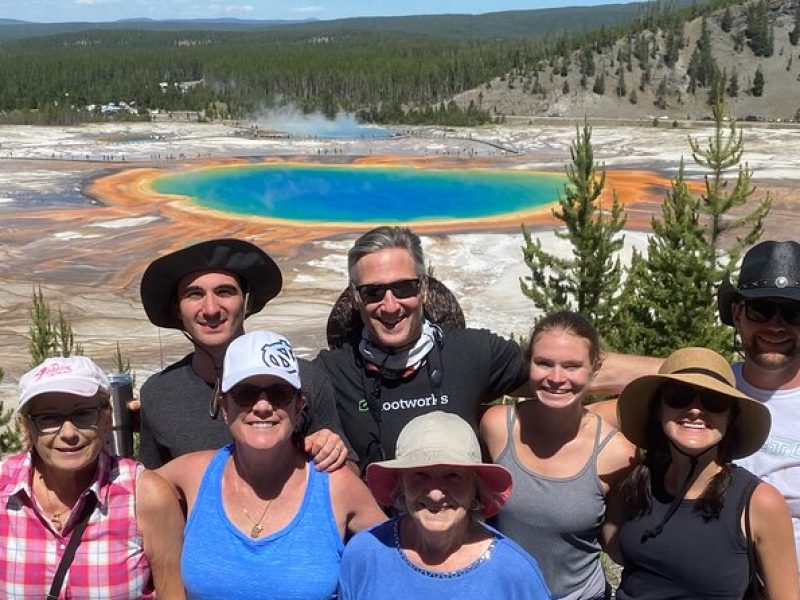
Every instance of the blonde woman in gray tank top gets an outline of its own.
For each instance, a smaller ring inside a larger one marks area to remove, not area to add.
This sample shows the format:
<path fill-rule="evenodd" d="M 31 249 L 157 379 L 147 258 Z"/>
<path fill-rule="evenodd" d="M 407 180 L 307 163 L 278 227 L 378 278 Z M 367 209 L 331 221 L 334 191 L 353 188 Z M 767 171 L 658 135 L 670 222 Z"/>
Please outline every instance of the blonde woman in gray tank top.
<path fill-rule="evenodd" d="M 512 406 L 496 405 L 487 410 L 481 421 L 481 434 L 493 460 L 512 472 L 514 494 L 495 520 L 495 526 L 535 557 L 555 598 L 574 600 L 605 598 L 609 592 L 600 564 L 600 530 L 605 512 L 606 495 L 629 471 L 635 463 L 636 449 L 618 431 L 584 408 L 582 401 L 601 363 L 598 335 L 587 319 L 574 312 L 560 312 L 545 317 L 534 328 L 528 350 L 531 365 L 530 386 L 533 396 Z"/>

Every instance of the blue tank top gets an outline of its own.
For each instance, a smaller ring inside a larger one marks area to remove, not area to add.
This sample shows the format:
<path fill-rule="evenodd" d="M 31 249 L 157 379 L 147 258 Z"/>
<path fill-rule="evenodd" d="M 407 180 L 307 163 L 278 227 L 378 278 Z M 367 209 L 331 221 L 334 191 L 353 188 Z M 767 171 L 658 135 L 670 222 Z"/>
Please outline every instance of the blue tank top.
<path fill-rule="evenodd" d="M 184 544 L 181 559 L 181 573 L 188 598 L 195 600 L 252 600 L 262 598 L 274 600 L 322 600 L 336 597 L 338 574 L 343 547 L 331 506 L 328 473 L 318 473 L 312 464 L 307 467 L 309 474 L 304 497 L 298 512 L 286 527 L 266 537 L 254 539 L 243 533 L 228 519 L 221 501 L 221 484 L 224 467 L 231 453 L 232 444 L 222 448 L 214 455 L 203 477 L 194 506 L 188 518 L 184 533 Z"/>

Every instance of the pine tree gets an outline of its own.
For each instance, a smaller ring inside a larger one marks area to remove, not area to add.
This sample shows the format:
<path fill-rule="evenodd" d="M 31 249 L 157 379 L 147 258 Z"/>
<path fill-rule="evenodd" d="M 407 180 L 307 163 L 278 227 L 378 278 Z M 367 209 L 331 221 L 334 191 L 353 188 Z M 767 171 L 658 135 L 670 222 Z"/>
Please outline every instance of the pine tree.
<path fill-rule="evenodd" d="M 6 410 L 0 400 L 0 458 L 7 454 L 20 451 L 22 446 L 22 441 L 14 417 L 14 410 L 10 409 Z M 3 380 L 4 372 L 0 367 L 0 383 Z"/>
<path fill-rule="evenodd" d="M 761 1 L 748 7 L 746 34 L 748 43 L 756 56 L 770 57 L 774 52 L 774 34 L 773 29 L 769 21 L 769 8 L 765 0 Z"/>
<path fill-rule="evenodd" d="M 729 81 L 728 85 L 726 89 L 728 96 L 733 98 L 738 96 L 739 91 L 738 76 L 737 72 L 734 70 L 731 75 Z"/>
<path fill-rule="evenodd" d="M 572 248 L 572 258 L 560 258 L 544 251 L 540 240 L 534 238 L 523 224 L 522 230 L 524 239 L 523 258 L 532 275 L 520 279 L 521 291 L 533 301 L 536 307 L 546 312 L 565 309 L 577 310 L 591 319 L 599 328 L 612 321 L 613 315 L 613 298 L 620 286 L 621 268 L 617 254 L 622 247 L 624 238 L 620 233 L 626 220 L 616 196 L 612 196 L 610 211 L 602 207 L 601 195 L 605 184 L 605 170 L 601 165 L 599 173 L 594 160 L 590 126 L 585 122 L 582 131 L 578 129 L 571 150 L 571 162 L 566 168 L 567 182 L 559 199 L 559 206 L 552 214 L 565 225 L 566 230 L 555 230 L 556 237 L 570 241 Z"/>
<path fill-rule="evenodd" d="M 726 7 L 723 16 L 721 20 L 721 29 L 727 33 L 731 31 L 733 22 L 732 15 L 730 9 L 730 7 Z"/>
<path fill-rule="evenodd" d="M 50 305 L 44 297 L 40 286 L 32 292 L 32 304 L 29 310 L 30 319 L 29 330 L 30 337 L 29 344 L 29 351 L 31 358 L 31 367 L 38 365 L 46 358 L 56 356 L 67 356 L 84 354 L 81 345 L 75 342 L 74 335 L 71 324 L 59 307 L 57 321 L 53 322 Z"/>
<path fill-rule="evenodd" d="M 763 221 L 770 209 L 772 200 L 769 194 L 745 215 L 733 217 L 730 212 L 746 203 L 755 190 L 751 184 L 752 172 L 747 165 L 741 162 L 744 149 L 742 134 L 734 119 L 729 118 L 726 125 L 727 109 L 721 102 L 712 108 L 715 129 L 713 137 L 709 138 L 704 148 L 697 139 L 689 138 L 693 161 L 709 171 L 705 178 L 705 191 L 700 197 L 699 212 L 709 220 L 705 238 L 717 267 L 717 281 L 721 281 L 723 272 L 737 261 L 744 248 L 751 246 L 760 238 L 763 228 Z M 730 235 L 737 230 L 735 241 L 729 244 L 728 250 L 723 250 L 720 239 L 724 233 Z M 736 178 L 732 186 L 726 175 L 733 167 L 738 167 Z"/>
<path fill-rule="evenodd" d="M 714 292 L 715 272 L 709 249 L 704 242 L 704 231 L 699 218 L 699 201 L 692 196 L 684 179 L 684 165 L 681 159 L 679 170 L 662 204 L 662 216 L 651 220 L 653 235 L 649 238 L 646 257 L 635 251 L 619 301 L 616 326 L 606 333 L 606 340 L 612 347 L 633 353 L 656 356 L 665 356 L 678 348 L 693 345 L 709 347 L 725 352 L 730 350 L 730 335 L 726 329 L 717 324 L 714 303 L 709 301 Z"/>
<path fill-rule="evenodd" d="M 666 78 L 663 78 L 659 84 L 658 89 L 657 87 L 654 103 L 654 105 L 660 109 L 664 110 L 667 106 L 668 86 Z"/>
<path fill-rule="evenodd" d="M 662 207 L 662 219 L 652 221 L 653 235 L 648 244 L 647 257 L 635 253 L 619 302 L 618 320 L 605 335 L 616 350 L 663 356 L 685 345 L 703 345 L 728 353 L 732 350 L 729 332 L 717 324 L 713 301 L 709 301 L 726 271 L 737 262 L 744 248 L 756 242 L 762 234 L 763 221 L 772 205 L 769 195 L 743 216 L 731 216 L 731 212 L 746 203 L 754 191 L 751 182 L 752 173 L 741 161 L 743 150 L 742 137 L 733 120 L 726 124 L 724 104 L 718 103 L 712 108 L 716 131 L 704 148 L 697 140 L 689 138 L 694 163 L 707 170 L 704 193 L 694 198 L 685 182 L 683 162 Z M 738 165 L 738 174 L 732 186 L 724 174 Z M 724 233 L 728 242 L 724 248 L 720 241 Z"/>
<path fill-rule="evenodd" d="M 795 11 L 794 17 L 795 21 L 794 28 L 790 31 L 789 36 L 789 40 L 791 45 L 796 46 L 800 40 L 800 0 L 796 0 Z"/>
<path fill-rule="evenodd" d="M 625 73 L 624 68 L 621 64 L 618 70 L 618 80 L 616 88 L 616 93 L 618 97 L 625 97 L 627 94 L 627 88 L 625 80 Z"/>
<path fill-rule="evenodd" d="M 755 97 L 762 97 L 765 83 L 765 79 L 762 71 L 760 65 L 759 65 L 756 70 L 753 80 L 753 82 L 751 90 L 751 94 Z"/>
<path fill-rule="evenodd" d="M 593 93 L 600 95 L 604 95 L 605 91 L 605 77 L 604 70 L 601 69 L 599 73 L 596 75 L 593 87 L 592 89 Z"/>

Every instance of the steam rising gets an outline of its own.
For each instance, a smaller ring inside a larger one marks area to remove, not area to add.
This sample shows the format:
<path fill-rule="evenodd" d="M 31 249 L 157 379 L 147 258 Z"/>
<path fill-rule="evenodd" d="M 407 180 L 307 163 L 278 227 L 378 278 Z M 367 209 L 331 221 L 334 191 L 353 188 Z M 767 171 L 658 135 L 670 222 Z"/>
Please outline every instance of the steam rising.
<path fill-rule="evenodd" d="M 339 112 L 333 120 L 320 113 L 305 114 L 294 106 L 286 106 L 259 113 L 254 120 L 259 129 L 283 132 L 295 137 L 334 138 L 376 138 L 391 137 L 392 131 L 382 127 L 360 124 L 351 113 Z"/>

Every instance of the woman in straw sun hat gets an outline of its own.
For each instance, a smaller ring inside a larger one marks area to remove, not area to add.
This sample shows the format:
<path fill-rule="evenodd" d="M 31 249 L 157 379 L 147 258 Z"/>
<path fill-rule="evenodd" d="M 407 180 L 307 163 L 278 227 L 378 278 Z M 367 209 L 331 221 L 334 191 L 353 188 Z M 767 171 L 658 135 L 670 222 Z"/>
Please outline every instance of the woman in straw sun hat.
<path fill-rule="evenodd" d="M 657 374 L 634 379 L 623 391 L 618 402 L 618 415 L 622 432 L 646 453 L 643 463 L 632 472 L 612 499 L 603 532 L 609 553 L 625 567 L 617 599 L 718 598 L 738 599 L 755 585 L 750 564 L 756 563 L 770 600 L 800 598 L 791 522 L 786 502 L 775 488 L 730 462 L 759 450 L 770 430 L 770 414 L 762 404 L 738 391 L 728 362 L 720 354 L 704 348 L 687 348 L 671 353 Z"/>
<path fill-rule="evenodd" d="M 395 459 L 371 464 L 366 471 L 368 484 L 379 503 L 397 508 L 401 516 L 355 536 L 346 547 L 342 562 L 339 593 L 342 600 L 380 598 L 384 600 L 435 597 L 527 599 L 532 600 L 551 598 L 535 560 L 509 539 L 481 522 L 498 512 L 511 492 L 511 476 L 503 467 L 482 463 L 479 443 L 472 427 L 457 415 L 436 411 L 415 418 L 404 427 L 398 438 Z"/>

